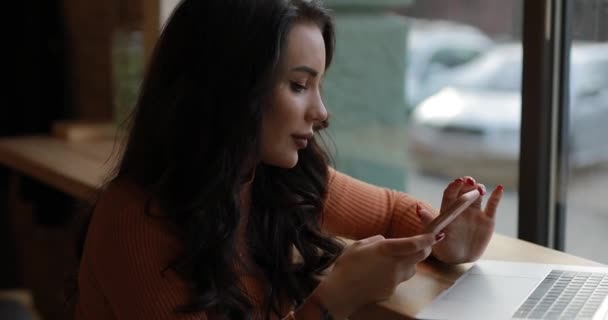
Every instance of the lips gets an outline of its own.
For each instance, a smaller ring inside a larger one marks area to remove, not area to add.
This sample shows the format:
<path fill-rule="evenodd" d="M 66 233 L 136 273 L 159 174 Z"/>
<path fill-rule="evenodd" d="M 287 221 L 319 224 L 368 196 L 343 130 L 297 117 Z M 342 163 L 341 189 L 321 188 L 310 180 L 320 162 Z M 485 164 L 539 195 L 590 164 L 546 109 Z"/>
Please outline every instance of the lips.
<path fill-rule="evenodd" d="M 314 134 L 312 133 L 308 133 L 306 134 L 294 134 L 292 135 L 294 138 L 301 139 L 309 140 L 312 139 Z"/>
<path fill-rule="evenodd" d="M 308 134 L 296 134 L 292 135 L 292 136 L 297 147 L 300 149 L 306 148 L 308 144 L 308 140 L 312 139 L 313 135 L 312 133 Z"/>

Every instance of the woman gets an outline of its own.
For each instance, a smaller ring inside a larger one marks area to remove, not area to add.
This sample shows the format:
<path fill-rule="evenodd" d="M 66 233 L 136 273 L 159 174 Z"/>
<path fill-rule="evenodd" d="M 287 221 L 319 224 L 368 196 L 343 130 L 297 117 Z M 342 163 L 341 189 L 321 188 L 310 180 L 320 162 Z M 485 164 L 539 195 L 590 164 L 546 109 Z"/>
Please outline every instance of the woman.
<path fill-rule="evenodd" d="M 318 131 L 327 125 L 327 112 L 320 96 L 320 84 L 333 55 L 335 30 L 327 11 L 317 1 L 295 0 L 185 0 L 179 4 L 163 31 L 150 64 L 134 116 L 128 143 L 115 175 L 101 195 L 90 222 L 79 272 L 79 300 L 76 313 L 77 319 L 257 319 L 278 318 L 297 319 L 344 318 L 364 305 L 390 297 L 396 286 L 414 275 L 415 264 L 431 254 L 442 262 L 455 263 L 475 260 L 482 254 L 493 232 L 495 211 L 503 192 L 500 187 L 493 191 L 484 210 L 480 199 L 439 235 L 421 234 L 422 227 L 433 219 L 435 213 L 407 195 L 365 184 L 329 168 L 326 154 L 318 144 Z M 466 176 L 448 185 L 441 207 L 451 204 L 459 194 L 476 188 L 485 194 L 485 187 Z M 335 236 L 360 239 L 345 250 Z"/>

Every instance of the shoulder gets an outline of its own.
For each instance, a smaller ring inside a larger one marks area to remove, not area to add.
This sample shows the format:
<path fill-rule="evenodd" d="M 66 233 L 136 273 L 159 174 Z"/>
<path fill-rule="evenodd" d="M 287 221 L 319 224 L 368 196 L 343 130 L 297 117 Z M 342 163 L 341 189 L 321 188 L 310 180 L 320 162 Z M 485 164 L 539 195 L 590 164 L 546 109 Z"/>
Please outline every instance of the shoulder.
<path fill-rule="evenodd" d="M 129 180 L 123 179 L 111 182 L 101 194 L 96 204 L 90 221 L 85 244 L 85 251 L 93 252 L 101 259 L 112 257 L 119 259 L 129 259 L 136 255 L 150 250 L 163 255 L 162 260 L 168 261 L 174 257 L 168 253 L 175 253 L 180 246 L 175 236 L 169 219 L 160 216 L 160 211 L 148 194 L 141 188 Z"/>
<path fill-rule="evenodd" d="M 114 231 L 111 233 L 120 233 L 144 221 L 147 214 L 146 210 L 148 199 L 146 192 L 134 183 L 125 179 L 121 179 L 113 181 L 107 185 L 100 195 L 93 211 L 89 228 L 89 232 L 93 232 L 100 228 L 106 231 Z"/>
<path fill-rule="evenodd" d="M 80 266 L 79 286 L 90 290 L 80 292 L 83 310 L 100 303 L 101 296 L 119 319 L 206 319 L 205 314 L 177 316 L 174 309 L 189 302 L 191 291 L 189 284 L 176 272 L 168 267 L 184 250 L 172 226 L 171 220 L 155 212 L 154 202 L 144 190 L 131 182 L 123 180 L 110 183 L 100 196 L 90 222 Z"/>
<path fill-rule="evenodd" d="M 132 206 L 143 205 L 148 197 L 147 193 L 135 183 L 128 179 L 124 178 L 120 178 L 112 181 L 102 190 L 95 208 L 102 208 L 110 206 L 122 206 L 127 205 Z"/>

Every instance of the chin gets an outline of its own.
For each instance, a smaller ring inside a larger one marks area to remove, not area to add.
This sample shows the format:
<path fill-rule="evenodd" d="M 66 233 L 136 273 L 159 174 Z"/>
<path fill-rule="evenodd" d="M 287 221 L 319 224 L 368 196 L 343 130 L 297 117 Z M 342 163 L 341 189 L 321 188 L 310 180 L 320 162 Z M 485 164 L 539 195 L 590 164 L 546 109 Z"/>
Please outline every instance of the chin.
<path fill-rule="evenodd" d="M 288 169 L 294 168 L 297 164 L 299 158 L 297 152 L 292 158 L 288 159 L 284 162 L 283 168 Z"/>
<path fill-rule="evenodd" d="M 289 155 L 284 155 L 283 157 L 279 158 L 273 159 L 273 161 L 263 161 L 266 163 L 270 165 L 275 166 L 280 168 L 289 169 L 293 168 L 297 165 L 299 157 L 297 152 L 293 153 L 295 154 Z"/>

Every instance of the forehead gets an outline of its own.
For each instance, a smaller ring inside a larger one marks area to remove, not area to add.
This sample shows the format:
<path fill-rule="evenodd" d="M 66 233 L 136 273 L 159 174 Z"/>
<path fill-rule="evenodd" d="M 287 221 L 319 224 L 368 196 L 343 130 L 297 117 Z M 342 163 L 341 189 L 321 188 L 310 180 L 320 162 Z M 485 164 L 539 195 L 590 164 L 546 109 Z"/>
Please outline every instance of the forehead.
<path fill-rule="evenodd" d="M 300 22 L 295 24 L 289 33 L 287 39 L 287 47 L 284 58 L 287 68 L 290 68 L 301 65 L 305 65 L 313 68 L 321 72 L 323 72 L 325 68 L 325 43 L 320 29 L 316 24 L 309 22 Z"/>

